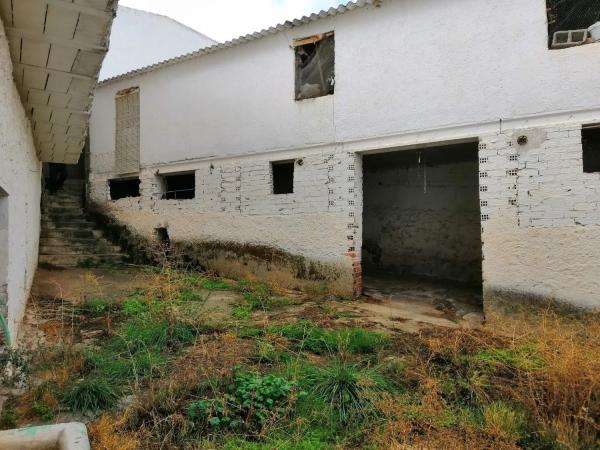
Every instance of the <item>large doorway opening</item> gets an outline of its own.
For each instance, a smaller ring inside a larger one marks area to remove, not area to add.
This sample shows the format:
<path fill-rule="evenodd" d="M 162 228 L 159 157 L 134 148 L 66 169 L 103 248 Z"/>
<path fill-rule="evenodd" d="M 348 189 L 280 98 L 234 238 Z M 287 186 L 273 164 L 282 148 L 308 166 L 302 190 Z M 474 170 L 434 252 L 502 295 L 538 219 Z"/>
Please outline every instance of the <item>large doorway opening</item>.
<path fill-rule="evenodd" d="M 462 315 L 480 310 L 482 301 L 482 250 L 480 216 L 478 142 L 465 143 L 373 154 L 363 156 L 363 191 L 364 195 L 362 264 L 365 295 L 433 302 L 436 308 L 449 308 Z"/>

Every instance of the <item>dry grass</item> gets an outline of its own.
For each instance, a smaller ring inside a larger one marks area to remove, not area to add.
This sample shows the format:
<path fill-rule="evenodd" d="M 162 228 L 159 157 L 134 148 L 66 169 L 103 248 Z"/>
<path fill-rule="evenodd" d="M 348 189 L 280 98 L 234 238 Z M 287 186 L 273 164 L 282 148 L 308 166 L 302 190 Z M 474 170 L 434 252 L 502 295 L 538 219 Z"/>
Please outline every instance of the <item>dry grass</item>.
<path fill-rule="evenodd" d="M 126 420 L 125 416 L 118 418 L 108 415 L 103 415 L 96 421 L 88 425 L 88 431 L 91 445 L 94 450 L 137 450 L 143 448 L 140 441 L 135 433 L 121 431 Z"/>

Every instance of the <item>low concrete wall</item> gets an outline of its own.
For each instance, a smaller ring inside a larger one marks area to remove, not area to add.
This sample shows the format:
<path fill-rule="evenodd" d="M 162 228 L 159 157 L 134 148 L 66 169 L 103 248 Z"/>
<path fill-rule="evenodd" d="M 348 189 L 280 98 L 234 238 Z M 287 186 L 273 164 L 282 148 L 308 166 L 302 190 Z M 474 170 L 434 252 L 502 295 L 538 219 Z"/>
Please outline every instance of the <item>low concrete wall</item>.
<path fill-rule="evenodd" d="M 354 282 L 351 262 L 347 265 L 323 262 L 287 252 L 280 248 L 264 245 L 226 241 L 177 238 L 171 239 L 168 248 L 160 243 L 156 235 L 144 235 L 103 206 L 92 203 L 89 208 L 88 216 L 102 228 L 109 239 L 118 244 L 127 252 L 134 263 L 143 264 L 162 264 L 166 262 L 185 268 L 212 272 L 220 276 L 238 279 L 255 278 L 284 288 L 301 290 L 319 294 L 331 294 L 345 296 L 353 295 Z"/>

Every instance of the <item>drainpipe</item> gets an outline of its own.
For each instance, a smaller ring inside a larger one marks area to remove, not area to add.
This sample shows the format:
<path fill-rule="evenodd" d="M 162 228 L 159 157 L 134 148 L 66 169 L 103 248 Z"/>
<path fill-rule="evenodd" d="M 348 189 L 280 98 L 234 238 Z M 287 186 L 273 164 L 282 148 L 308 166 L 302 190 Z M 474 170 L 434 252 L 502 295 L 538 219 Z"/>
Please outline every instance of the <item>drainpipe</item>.
<path fill-rule="evenodd" d="M 5 318 L 0 311 L 0 325 L 2 328 L 6 344 L 9 348 L 12 345 L 10 332 L 8 326 L 8 324 Z"/>

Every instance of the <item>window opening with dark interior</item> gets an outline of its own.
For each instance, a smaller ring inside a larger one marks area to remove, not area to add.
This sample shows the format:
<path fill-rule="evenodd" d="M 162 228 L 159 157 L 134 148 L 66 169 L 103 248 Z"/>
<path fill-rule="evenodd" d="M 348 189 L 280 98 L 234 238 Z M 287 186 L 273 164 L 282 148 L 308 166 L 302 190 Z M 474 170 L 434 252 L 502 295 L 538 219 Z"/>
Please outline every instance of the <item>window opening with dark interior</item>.
<path fill-rule="evenodd" d="M 109 180 L 109 187 L 111 200 L 118 200 L 124 198 L 136 197 L 140 197 L 140 179 L 136 177 L 137 178 L 117 179 L 113 179 Z"/>
<path fill-rule="evenodd" d="M 549 48 L 558 49 L 572 47 L 594 41 L 588 28 L 600 21 L 600 0 L 546 0 L 549 41 Z"/>
<path fill-rule="evenodd" d="M 191 172 L 189 173 L 182 173 L 162 176 L 164 189 L 162 199 L 173 200 L 195 199 L 195 172 Z"/>
<path fill-rule="evenodd" d="M 584 126 L 582 130 L 583 171 L 586 173 L 600 173 L 600 124 L 595 125 Z"/>
<path fill-rule="evenodd" d="M 295 164 L 294 161 L 279 161 L 271 163 L 273 186 L 273 194 L 288 194 L 293 193 L 294 179 L 294 168 Z"/>
<path fill-rule="evenodd" d="M 295 55 L 295 99 L 299 100 L 330 95 L 334 94 L 335 75 L 334 71 L 335 57 L 334 32 L 326 33 L 294 41 Z"/>

